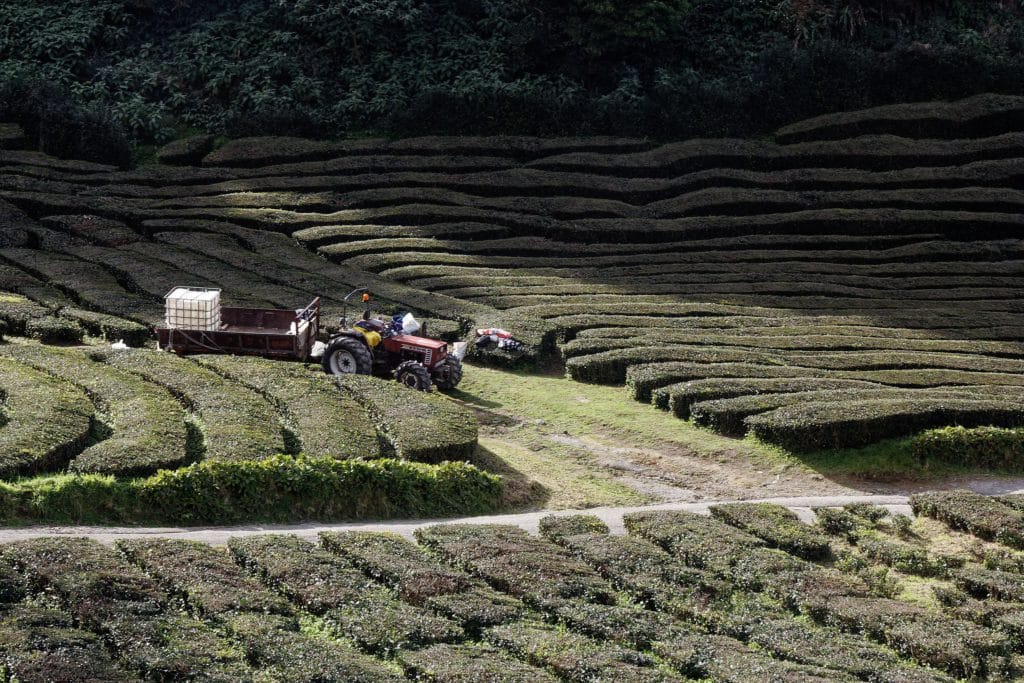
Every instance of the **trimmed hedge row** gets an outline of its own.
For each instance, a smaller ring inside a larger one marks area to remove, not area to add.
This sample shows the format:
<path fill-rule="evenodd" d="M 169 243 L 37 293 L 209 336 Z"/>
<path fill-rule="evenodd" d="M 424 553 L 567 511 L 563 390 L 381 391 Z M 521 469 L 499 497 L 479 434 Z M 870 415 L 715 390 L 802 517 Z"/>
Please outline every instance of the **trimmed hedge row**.
<path fill-rule="evenodd" d="M 864 557 L 907 574 L 928 577 L 947 577 L 951 570 L 963 565 L 963 560 L 947 556 L 935 556 L 923 548 L 906 543 L 902 543 L 880 538 L 858 538 L 857 547 Z"/>
<path fill-rule="evenodd" d="M 367 284 L 366 273 L 328 261 L 307 250 L 286 235 L 268 230 L 258 230 L 229 223 L 198 220 L 150 219 L 143 222 L 145 227 L 153 232 L 168 231 L 162 233 L 162 239 L 170 239 L 173 232 L 199 230 L 229 236 L 243 245 L 244 249 L 235 245 L 228 253 L 232 264 L 267 279 L 293 286 L 297 274 L 308 284 L 310 290 L 322 293 L 343 292 Z M 441 318 L 469 318 L 479 314 L 494 313 L 491 309 L 409 287 L 399 283 L 378 279 L 373 282 L 373 295 L 376 300 L 392 302 L 402 309 L 417 312 L 427 312 Z M 204 240 L 191 240 L 187 248 L 217 258 L 225 255 L 217 249 L 210 249 Z M 288 269 L 288 275 L 277 276 L 266 268 L 266 254 L 273 254 L 276 261 Z M 288 277 L 284 282 L 278 278 Z"/>
<path fill-rule="evenodd" d="M 1021 345 L 1009 343 L 935 339 L 894 338 L 890 336 L 904 331 L 891 328 L 884 330 L 888 336 L 872 335 L 870 328 L 833 328 L 823 325 L 798 328 L 782 327 L 775 328 L 737 325 L 733 328 L 718 329 L 710 326 L 689 329 L 655 328 L 629 337 L 634 346 L 649 345 L 653 341 L 675 344 L 701 344 L 711 346 L 736 346 L 757 349 L 839 351 L 905 352 L 909 351 L 932 352 L 931 358 L 940 356 L 945 360 L 954 354 L 973 354 L 972 358 L 983 362 L 990 359 L 978 354 L 1016 356 L 1024 350 Z M 582 342 L 607 341 L 624 345 L 625 335 L 621 327 L 591 327 L 577 332 L 574 340 L 562 346 L 563 354 L 580 347 Z M 639 326 L 634 318 L 631 326 Z"/>
<path fill-rule="evenodd" d="M 779 548 L 799 557 L 810 560 L 819 560 L 827 558 L 833 553 L 828 538 L 812 527 L 801 522 L 796 515 L 783 506 L 770 504 L 733 503 L 713 506 L 709 509 L 712 516 L 758 537 L 772 547 Z"/>
<path fill-rule="evenodd" d="M 292 137 L 249 137 L 232 140 L 207 156 L 203 161 L 204 165 L 247 168 L 294 161 L 309 161 L 383 154 L 404 155 L 454 155 L 473 154 L 524 159 L 581 150 L 616 152 L 636 151 L 649 148 L 650 144 L 644 140 L 604 136 L 583 138 L 546 138 L 523 136 L 429 136 L 394 140 L 370 139 L 332 141 L 318 141 Z"/>
<path fill-rule="evenodd" d="M 200 542 L 177 539 L 154 538 L 150 539 L 120 539 L 115 545 L 131 562 L 153 577 L 170 592 L 182 596 L 190 608 L 207 618 L 220 619 L 236 613 L 276 614 L 284 616 L 294 616 L 294 611 L 284 599 L 265 589 L 233 562 L 227 553 Z"/>
<path fill-rule="evenodd" d="M 76 321 L 67 319 L 47 316 L 47 317 L 32 318 L 27 321 L 25 327 L 25 335 L 46 344 L 80 344 L 84 337 L 85 331 Z"/>
<path fill-rule="evenodd" d="M 434 463 L 469 458 L 476 451 L 478 423 L 472 413 L 440 396 L 417 393 L 396 383 L 366 376 L 346 375 L 333 378 L 338 386 L 355 402 L 366 410 L 381 436 L 397 457 L 409 460 Z"/>
<path fill-rule="evenodd" d="M 326 532 L 320 534 L 321 544 L 331 551 L 342 555 L 372 577 L 396 590 L 404 600 L 415 605 L 422 605 L 456 620 L 466 628 L 475 631 L 482 627 L 509 622 L 522 617 L 524 613 L 523 605 L 489 588 L 482 582 L 460 571 L 448 568 L 426 554 L 414 544 L 397 536 L 365 532 L 332 533 Z"/>
<path fill-rule="evenodd" d="M 765 543 L 760 539 L 713 518 L 685 512 L 667 511 L 629 513 L 623 517 L 624 524 L 630 534 L 649 540 L 683 561 L 686 565 L 698 568 L 705 568 L 720 574 L 728 574 L 731 567 L 753 550 L 765 547 Z"/>
<path fill-rule="evenodd" d="M 157 583 L 128 562 L 113 549 L 84 538 L 45 537 L 0 546 L 0 556 L 23 576 L 35 592 L 58 598 L 82 626 L 101 635 L 124 669 L 147 679 L 249 681 L 253 673 L 246 663 L 242 653 L 200 621 L 167 609 L 169 596 Z"/>
<path fill-rule="evenodd" d="M 345 680 L 390 681 L 398 679 L 382 665 L 347 648 L 299 634 L 292 607 L 285 600 L 265 589 L 231 560 L 229 554 L 201 543 L 164 539 L 120 540 L 117 546 L 128 558 L 165 584 L 175 593 L 182 594 L 190 607 L 206 616 L 227 623 L 229 631 L 242 643 L 248 656 L 262 667 L 285 668 L 285 680 L 310 681 L 322 680 L 325 671 L 312 668 L 317 663 L 336 670 L 353 673 L 356 677 Z"/>
<path fill-rule="evenodd" d="M 807 613 L 816 621 L 845 630 L 864 634 L 923 664 L 937 667 L 959 677 L 967 678 L 989 674 L 999 674 L 1004 664 L 999 658 L 1009 656 L 1014 648 L 1006 636 L 968 622 L 949 618 L 909 603 L 889 599 L 838 596 L 807 606 Z"/>
<path fill-rule="evenodd" d="M 316 615 L 321 615 L 332 609 L 361 602 L 389 607 L 393 600 L 386 591 L 374 587 L 358 569 L 310 543 L 295 536 L 270 534 L 230 538 L 228 548 L 237 562 L 258 576 L 263 582 L 279 591 L 292 602 Z"/>
<path fill-rule="evenodd" d="M 632 378 L 633 391 L 642 395 L 648 392 L 650 401 L 657 407 L 664 410 L 672 409 L 674 396 L 679 395 L 680 415 L 684 414 L 683 407 L 687 405 L 685 399 L 691 382 L 705 381 L 712 382 L 733 379 L 744 381 L 772 380 L 785 381 L 827 381 L 828 374 L 821 370 L 772 364 L 760 364 L 752 362 L 714 363 L 701 364 L 671 362 L 639 366 Z"/>
<path fill-rule="evenodd" d="M 914 437 L 911 443 L 911 450 L 915 457 L 924 463 L 936 462 L 995 469 L 1018 470 L 1024 469 L 1024 430 L 987 427 L 968 428 L 961 426 L 951 426 L 926 431 Z"/>
<path fill-rule="evenodd" d="M 271 302 L 274 308 L 294 309 L 307 304 L 314 296 L 312 292 L 279 284 L 229 263 L 169 241 L 160 240 L 159 242 L 138 242 L 128 245 L 124 249 L 171 265 L 189 276 L 191 282 L 197 278 L 215 283 L 229 294 L 228 304 L 236 297 L 245 297 L 250 300 Z M 205 236 L 195 233 L 183 233 L 177 236 L 183 241 L 194 241 Z M 219 246 L 216 236 L 206 236 L 215 246 Z M 262 260 L 263 268 L 266 271 L 266 261 Z M 229 255 L 220 255 L 226 259 Z"/>
<path fill-rule="evenodd" d="M 311 636 L 296 631 L 294 621 L 289 618 L 251 614 L 229 616 L 226 626 L 229 633 L 241 643 L 248 660 L 258 667 L 260 680 L 268 679 L 278 683 L 318 683 L 322 681 L 344 681 L 354 683 L 397 683 L 403 679 L 383 663 L 360 653 L 355 648 L 340 641 Z"/>
<path fill-rule="evenodd" d="M 388 654 L 401 650 L 442 642 L 460 641 L 463 637 L 463 631 L 453 622 L 401 602 L 392 592 L 375 585 L 352 563 L 293 536 L 255 536 L 247 538 L 230 540 L 229 549 L 238 561 L 300 606 L 321 617 L 333 632 L 352 640 L 361 648 L 369 652 Z"/>
<path fill-rule="evenodd" d="M 566 196 L 540 197 L 481 197 L 444 188 L 428 187 L 387 187 L 338 193 L 333 187 L 326 191 L 277 191 L 209 193 L 186 197 L 167 197 L 153 201 L 154 208 L 222 208 L 228 206 L 244 208 L 272 208 L 308 213 L 365 210 L 371 212 L 371 219 L 376 216 L 373 212 L 383 208 L 407 206 L 430 207 L 431 223 L 448 214 L 456 221 L 474 215 L 482 219 L 482 212 L 495 212 L 501 217 L 493 223 L 510 227 L 521 225 L 519 221 L 508 218 L 505 214 L 512 213 L 568 220 L 580 218 L 639 217 L 651 213 L 624 202 L 608 199 Z M 981 193 L 968 191 L 948 198 L 948 205 L 936 208 L 971 208 Z M 1012 211 L 1013 195 L 1008 193 L 1004 198 L 993 198 L 1001 208 Z M 395 212 L 384 211 L 382 223 L 393 225 Z M 423 223 L 423 219 L 400 221 L 407 223 Z M 904 203 L 910 208 L 915 207 L 912 199 Z M 865 205 L 872 206 L 870 200 L 862 199 Z M 338 214 L 344 223 L 347 214 Z"/>
<path fill-rule="evenodd" d="M 41 224 L 59 231 L 65 232 L 89 242 L 108 247 L 117 247 L 140 240 L 141 236 L 127 225 L 122 222 L 94 215 L 75 215 L 64 214 L 44 217 L 40 220 Z"/>
<path fill-rule="evenodd" d="M 147 345 L 152 338 L 152 333 L 149 327 L 140 323 L 104 313 L 95 312 L 73 307 L 64 307 L 58 312 L 58 316 L 79 325 L 90 335 L 112 342 L 122 341 L 130 347 L 141 347 Z"/>
<path fill-rule="evenodd" d="M 916 140 L 887 135 L 863 136 L 851 139 L 818 141 L 782 145 L 766 142 L 731 139 L 706 139 L 672 143 L 647 151 L 629 154 L 572 153 L 553 156 L 530 163 L 528 167 L 566 172 L 601 173 L 629 177 L 641 174 L 645 177 L 684 173 L 703 169 L 727 167 L 755 170 L 779 170 L 816 167 L 854 168 L 883 171 L 914 166 L 940 166 L 990 159 L 1017 157 L 1024 146 L 1024 137 L 1018 131 L 989 137 L 957 140 Z"/>
<path fill-rule="evenodd" d="M 70 615 L 60 610 L 20 605 L 11 609 L 0 623 L 0 651 L 2 655 L 2 668 L 4 675 L 18 681 L 72 680 L 114 683 L 129 680 L 141 680 L 118 668 L 112 661 L 99 637 L 87 631 L 75 627 Z"/>
<path fill-rule="evenodd" d="M 721 379 L 715 378 L 668 385 L 655 391 L 658 407 L 667 407 L 677 418 L 688 419 L 691 413 L 691 407 L 695 404 L 745 396 L 766 394 L 770 396 L 781 394 L 826 391 L 861 392 L 882 386 L 854 380 L 832 380 L 825 378 L 800 378 L 773 377 L 762 379 L 731 378 Z M 667 395 L 668 405 L 664 406 L 662 402 Z"/>
<path fill-rule="evenodd" d="M 356 458 L 371 459 L 383 455 L 376 428 L 362 405 L 347 394 L 339 390 L 331 378 L 320 371 L 319 366 L 314 370 L 296 365 L 252 357 L 241 357 L 222 355 L 208 355 L 194 358 L 199 364 L 215 371 L 229 381 L 238 382 L 265 397 L 277 406 L 289 431 L 298 439 L 297 449 L 313 457 Z"/>
<path fill-rule="evenodd" d="M 933 591 L 942 606 L 955 618 L 967 620 L 1002 632 L 1013 638 L 1019 648 L 1024 639 L 1024 632 L 1020 604 L 988 600 L 982 601 L 971 598 L 966 594 L 955 588 L 949 589 L 936 587 Z"/>
<path fill-rule="evenodd" d="M 493 647 L 485 645 L 467 645 L 437 644 L 415 651 L 400 653 L 398 658 L 408 676 L 414 680 L 438 683 L 514 683 L 553 682 L 558 680 L 539 668 L 515 660 Z"/>
<path fill-rule="evenodd" d="M 645 243 L 676 242 L 688 237 L 690 241 L 718 237 L 736 237 L 753 232 L 761 234 L 788 233 L 815 235 L 921 235 L 915 243 L 877 249 L 771 249 L 771 256 L 778 261 L 792 261 L 820 269 L 835 261 L 840 272 L 851 265 L 876 266 L 886 263 L 964 261 L 992 261 L 994 246 L 1005 252 L 1004 257 L 1019 254 L 1022 248 L 1011 237 L 1019 233 L 1024 221 L 1017 214 L 893 209 L 825 209 L 747 217 L 710 217 L 667 219 L 594 219 L 574 221 L 559 229 L 544 228 L 544 239 L 563 241 L 568 253 L 549 256 L 451 253 L 447 250 L 431 251 L 392 251 L 354 256 L 345 260 L 348 266 L 400 279 L 419 272 L 408 267 L 522 269 L 550 275 L 559 270 L 577 271 L 578 277 L 610 275 L 627 268 L 637 275 L 663 275 L 671 268 L 697 273 L 717 265 L 720 270 L 765 262 L 765 248 L 743 248 L 741 243 L 714 250 L 670 251 L 650 253 L 632 251 L 633 238 L 641 237 Z M 617 252 L 607 247 L 574 253 L 579 243 L 610 243 L 619 241 Z M 648 250 L 663 250 L 667 245 L 655 245 Z M 917 266 L 928 274 L 926 266 Z"/>
<path fill-rule="evenodd" d="M 110 273 L 94 264 L 66 255 L 31 249 L 2 249 L 0 253 L 1 257 L 36 275 L 50 284 L 70 292 L 79 300 L 90 307 L 109 314 L 130 319 L 158 319 L 162 313 L 160 307 L 150 298 L 141 296 L 125 288 Z"/>
<path fill-rule="evenodd" d="M 508 227 L 476 222 L 458 222 L 409 226 L 379 225 L 326 225 L 302 229 L 293 233 L 292 237 L 308 248 L 315 249 L 323 246 L 349 244 L 357 241 L 363 245 L 382 239 L 390 240 L 394 239 L 427 238 L 453 240 L 458 239 L 501 238 L 511 236 L 512 231 Z"/>
<path fill-rule="evenodd" d="M 405 517 L 436 517 L 490 512 L 498 508 L 502 487 L 500 479 L 465 463 L 447 463 L 435 466 L 391 460 L 361 461 L 274 456 L 261 461 L 205 461 L 175 470 L 163 470 L 146 479 L 122 480 L 96 475 L 43 477 L 0 486 L 0 519 L 6 522 L 116 522 L 164 524 L 226 524 L 257 521 L 348 520 Z"/>
<path fill-rule="evenodd" d="M 555 607 L 567 600 L 578 599 L 588 602 L 610 605 L 615 603 L 614 591 L 610 585 L 588 566 L 568 555 L 551 543 L 531 536 L 519 528 L 499 525 L 449 525 L 420 528 L 415 533 L 418 541 L 450 563 L 482 578 L 495 588 L 518 597 L 532 607 Z"/>
<path fill-rule="evenodd" d="M 1024 549 L 1024 513 L 988 497 L 965 490 L 953 490 L 912 495 L 910 503 L 915 514 L 931 517 L 944 522 L 953 528 L 967 531 L 981 538 L 998 542 L 1017 549 Z"/>
<path fill-rule="evenodd" d="M 423 553 L 419 547 L 397 535 L 362 532 L 325 532 L 319 535 L 324 548 L 347 559 L 373 578 L 399 591 L 403 598 L 413 602 L 422 602 L 431 596 L 463 591 L 475 582 L 464 572 L 448 568 Z"/>
<path fill-rule="evenodd" d="M 90 360 L 84 353 L 75 350 L 53 349 L 27 345 L 9 345 L 0 350 L 3 354 L 84 389 L 101 408 L 103 424 L 111 430 L 110 435 L 76 455 L 68 466 L 72 472 L 110 474 L 121 476 L 150 475 L 159 469 L 181 467 L 198 455 L 190 444 L 185 411 L 169 392 L 161 387 L 130 374 Z"/>
<path fill-rule="evenodd" d="M 146 197 L 180 196 L 182 184 L 196 187 L 194 194 L 213 194 L 225 192 L 316 191 L 357 192 L 375 188 L 436 187 L 483 196 L 555 196 L 605 198 L 639 204 L 672 198 L 688 192 L 717 187 L 762 187 L 804 191 L 995 186 L 1012 186 L 1020 176 L 1019 159 L 994 160 L 947 166 L 915 167 L 876 172 L 847 168 L 807 168 L 767 172 L 727 168 L 713 168 L 672 177 L 652 178 L 617 178 L 587 173 L 564 173 L 516 167 L 488 171 L 459 173 L 448 167 L 419 172 L 382 169 L 376 174 L 357 164 L 336 162 L 327 165 L 313 163 L 289 165 L 291 173 L 265 173 L 260 169 L 249 170 L 218 168 L 171 168 L 164 166 L 143 166 L 127 172 L 104 174 L 125 184 L 111 187 L 108 194 Z M 98 183 L 96 175 L 50 170 L 45 177 L 86 185 Z M 26 167 L 27 160 L 3 159 L 8 163 L 19 163 L 18 173 L 47 171 L 44 166 Z M 330 169 L 339 169 L 341 174 L 332 174 Z"/>
<path fill-rule="evenodd" d="M 952 683 L 953 679 L 933 670 L 912 667 L 905 664 L 890 650 L 872 643 L 858 636 L 830 628 L 810 625 L 791 619 L 774 619 L 759 615 L 742 624 L 744 639 L 778 657 L 802 664 L 840 671 L 862 680 L 881 681 L 888 683 Z"/>
<path fill-rule="evenodd" d="M 748 433 L 747 417 L 771 411 L 779 408 L 817 402 L 826 403 L 840 403 L 851 400 L 883 400 L 897 398 L 903 395 L 897 389 L 885 388 L 862 390 L 820 391 L 813 390 L 804 392 L 753 394 L 733 398 L 703 401 L 690 406 L 690 417 L 694 423 L 728 436 L 741 437 Z M 668 394 L 665 399 L 670 400 L 667 387 L 663 395 Z"/>
<path fill-rule="evenodd" d="M 762 440 L 798 452 L 835 448 L 845 448 L 861 446 L 886 438 L 908 435 L 930 427 L 958 423 L 969 426 L 990 424 L 1008 426 L 1024 424 L 1024 404 L 1009 398 L 1003 401 L 944 398 L 894 398 L 887 400 L 881 399 L 844 401 L 837 404 L 800 404 L 780 408 L 746 418 L 745 423 L 750 432 Z"/>
<path fill-rule="evenodd" d="M 601 352 L 586 356 L 571 358 L 565 363 L 568 376 L 578 381 L 606 384 L 623 384 L 629 377 L 634 396 L 639 399 L 648 394 L 662 382 L 669 383 L 675 381 L 713 376 L 717 370 L 728 371 L 733 368 L 755 368 L 759 362 L 776 376 L 813 376 L 822 372 L 806 369 L 785 367 L 781 358 L 770 353 L 751 352 L 744 349 L 662 346 L 642 346 Z M 647 371 L 630 372 L 634 366 L 650 367 Z"/>
<path fill-rule="evenodd" d="M 606 526 L 595 517 L 583 516 L 562 517 L 548 516 L 540 521 L 541 533 L 593 567 L 618 588 L 628 593 L 641 604 L 689 620 L 697 619 L 706 612 L 709 603 L 729 595 L 731 587 L 706 572 L 687 565 L 650 542 L 633 536 L 610 536 Z M 659 625 L 647 632 L 638 628 L 640 620 L 634 619 L 626 630 L 629 639 L 620 636 L 617 641 L 627 640 L 633 646 L 644 647 L 664 637 L 665 628 Z"/>
<path fill-rule="evenodd" d="M 782 680 L 803 683 L 825 683 L 829 681 L 854 681 L 858 679 L 850 675 L 831 669 L 779 661 L 751 649 L 738 640 L 724 636 L 700 634 L 676 636 L 655 644 L 654 652 L 683 674 L 693 678 L 708 679 L 725 683 L 741 683 L 754 680 Z"/>
<path fill-rule="evenodd" d="M 954 583 L 961 589 L 978 599 L 992 598 L 998 600 L 1020 603 L 1024 601 L 1024 583 L 1019 573 L 999 570 L 979 569 L 973 567 L 969 569 L 960 569 L 953 572 Z"/>
<path fill-rule="evenodd" d="M 955 137 L 980 134 L 989 135 L 994 131 L 1019 129 L 1024 123 L 1024 98 L 1008 95 L 982 94 L 952 102 L 921 102 L 891 105 L 856 111 L 828 114 L 801 121 L 779 129 L 774 136 L 777 141 L 784 144 L 814 140 L 841 139 L 862 135 L 889 134 L 923 138 Z"/>
<path fill-rule="evenodd" d="M 95 417 L 95 407 L 86 394 L 71 384 L 9 358 L 0 358 L 0 390 L 4 396 L 3 424 L 0 430 L 0 477 L 5 478 L 61 468 L 83 449 L 90 437 Z"/>
<path fill-rule="evenodd" d="M 96 352 L 95 358 L 115 368 L 132 373 L 164 387 L 174 394 L 199 417 L 205 446 L 204 459 L 239 462 L 264 459 L 286 450 L 277 412 L 264 397 L 236 382 L 227 381 L 216 373 L 169 353 L 138 350 Z"/>
<path fill-rule="evenodd" d="M 620 681 L 624 683 L 667 683 L 678 678 L 653 668 L 653 658 L 637 652 L 572 633 L 566 633 L 545 625 L 521 622 L 485 629 L 484 637 L 487 641 L 512 653 L 531 664 L 549 667 L 560 679 L 576 683 L 587 683 L 591 681 Z"/>

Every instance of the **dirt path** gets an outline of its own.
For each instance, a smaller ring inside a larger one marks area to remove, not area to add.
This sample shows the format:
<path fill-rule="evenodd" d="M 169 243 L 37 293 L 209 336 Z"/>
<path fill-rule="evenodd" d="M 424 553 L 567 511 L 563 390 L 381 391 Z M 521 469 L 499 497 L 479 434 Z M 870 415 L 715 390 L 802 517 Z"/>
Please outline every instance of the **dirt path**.
<path fill-rule="evenodd" d="M 1024 486 L 1024 479 L 971 474 L 937 476 L 913 462 L 888 463 L 878 456 L 841 454 L 834 457 L 800 458 L 757 442 L 720 436 L 631 399 L 623 388 L 574 383 L 561 376 L 516 373 L 472 366 L 453 398 L 476 412 L 482 426 L 478 464 L 505 477 L 507 509 L 569 509 L 801 496 L 907 495 L 914 492 L 942 488 L 970 488 L 995 494 Z"/>
<path fill-rule="evenodd" d="M 463 518 L 327 524 L 311 523 L 292 525 L 247 525 L 216 527 L 102 527 L 72 526 L 40 526 L 0 529 L 0 542 L 10 542 L 43 536 L 61 535 L 84 536 L 109 544 L 119 539 L 155 536 L 193 540 L 218 545 L 225 544 L 230 537 L 277 533 L 287 533 L 314 540 L 321 531 L 367 531 L 396 533 L 408 538 L 419 528 L 440 523 L 505 524 L 518 526 L 532 533 L 537 533 L 539 521 L 549 514 L 567 515 L 586 514 L 600 517 L 614 533 L 623 534 L 623 514 L 645 510 L 678 510 L 707 514 L 710 506 L 728 501 L 707 501 L 698 503 L 666 503 L 646 506 L 602 507 L 581 510 L 539 511 Z M 911 514 L 908 495 L 832 495 L 828 496 L 806 496 L 747 499 L 747 502 L 767 502 L 783 505 L 792 510 L 805 521 L 814 521 L 814 507 L 840 506 L 852 503 L 868 503 L 886 507 L 896 513 Z M 1024 493 L 1024 479 L 1014 488 L 999 489 L 1003 493 Z M 980 485 L 980 492 L 994 493 Z"/>

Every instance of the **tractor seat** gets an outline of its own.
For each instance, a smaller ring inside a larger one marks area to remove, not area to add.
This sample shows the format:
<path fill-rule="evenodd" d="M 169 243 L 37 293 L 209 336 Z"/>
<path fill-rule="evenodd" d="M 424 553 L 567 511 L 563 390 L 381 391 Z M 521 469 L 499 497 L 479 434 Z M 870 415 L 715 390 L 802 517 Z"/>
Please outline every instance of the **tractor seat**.
<path fill-rule="evenodd" d="M 367 320 L 362 320 L 355 323 L 354 327 L 369 331 L 380 333 L 384 330 L 385 324 L 383 321 L 375 319 L 371 319 Z"/>

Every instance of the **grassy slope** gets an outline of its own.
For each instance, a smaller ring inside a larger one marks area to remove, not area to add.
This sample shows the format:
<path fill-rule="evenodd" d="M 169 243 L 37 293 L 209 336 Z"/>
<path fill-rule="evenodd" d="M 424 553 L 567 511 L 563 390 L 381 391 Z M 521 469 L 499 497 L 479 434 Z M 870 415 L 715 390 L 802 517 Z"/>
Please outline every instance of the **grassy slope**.
<path fill-rule="evenodd" d="M 865 448 L 796 455 L 752 438 L 740 440 L 724 437 L 627 398 L 622 388 L 579 383 L 558 376 L 504 371 L 472 365 L 452 398 L 476 410 L 482 425 L 477 464 L 506 477 L 506 505 L 511 509 L 540 506 L 557 509 L 615 505 L 630 505 L 667 499 L 722 498 L 779 495 L 815 495 L 836 492 L 842 487 L 871 489 L 881 484 L 921 486 L 956 476 L 1012 474 L 950 465 L 922 465 L 911 456 L 908 439 L 890 440 Z M 662 472 L 662 486 L 643 473 L 644 465 Z"/>
<path fill-rule="evenodd" d="M 695 427 L 650 407 L 627 400 L 621 388 L 578 383 L 556 376 L 501 371 L 475 366 L 468 368 L 462 383 L 452 397 L 477 410 L 481 423 L 482 464 L 495 471 L 512 470 L 510 485 L 511 505 L 540 504 L 552 508 L 588 507 L 603 505 L 626 505 L 658 501 L 666 491 L 629 477 L 627 462 L 657 458 L 648 464 L 666 468 L 666 476 L 682 463 L 671 461 L 674 454 L 698 455 L 711 461 L 764 468 L 791 467 L 791 462 L 780 462 L 772 450 L 758 444 L 735 441 Z M 540 484 L 527 491 L 521 490 L 523 475 Z"/>

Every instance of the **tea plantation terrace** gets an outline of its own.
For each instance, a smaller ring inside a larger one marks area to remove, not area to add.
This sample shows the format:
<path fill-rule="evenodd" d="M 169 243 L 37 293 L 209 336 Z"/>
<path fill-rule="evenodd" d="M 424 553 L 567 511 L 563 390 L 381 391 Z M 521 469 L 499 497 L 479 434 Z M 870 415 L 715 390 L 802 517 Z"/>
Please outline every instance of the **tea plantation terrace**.
<path fill-rule="evenodd" d="M 729 435 L 749 434 L 794 451 L 852 447 L 949 425 L 1015 427 L 1024 423 L 1022 332 L 1024 98 L 987 94 L 959 102 L 911 104 L 825 116 L 787 126 L 770 141 L 698 140 L 658 145 L 644 139 L 481 137 L 322 142 L 289 138 L 248 138 L 229 142 L 203 157 L 165 155 L 177 165 L 148 165 L 130 171 L 16 150 L 0 151 L 0 291 L 0 311 L 14 333 L 53 338 L 87 332 L 144 343 L 144 327 L 160 320 L 162 294 L 182 283 L 223 288 L 229 305 L 292 307 L 322 293 L 326 319 L 334 318 L 341 294 L 369 281 L 386 304 L 424 316 L 453 339 L 475 327 L 504 326 L 529 344 L 523 363 L 556 355 L 576 381 L 625 384 L 635 398 Z"/>
<path fill-rule="evenodd" d="M 915 520 L 868 504 L 819 509 L 813 526 L 779 505 L 737 503 L 712 506 L 710 516 L 668 511 L 634 513 L 625 518 L 628 536 L 613 536 L 597 517 L 545 517 L 537 537 L 515 527 L 498 525 L 437 525 L 418 530 L 415 543 L 388 533 L 324 532 L 315 544 L 294 536 L 271 534 L 231 539 L 226 548 L 162 538 L 124 539 L 109 547 L 85 538 L 47 537 L 0 545 L 0 661 L 6 675 L 21 681 L 50 680 L 57 673 L 71 681 L 203 680 L 301 682 L 339 680 L 371 683 L 406 680 L 442 682 L 523 681 L 663 683 L 701 680 L 728 683 L 752 681 L 935 683 L 959 680 L 1012 680 L 1024 671 L 1022 652 L 1024 502 L 1017 496 L 990 498 L 962 490 L 914 496 Z"/>

